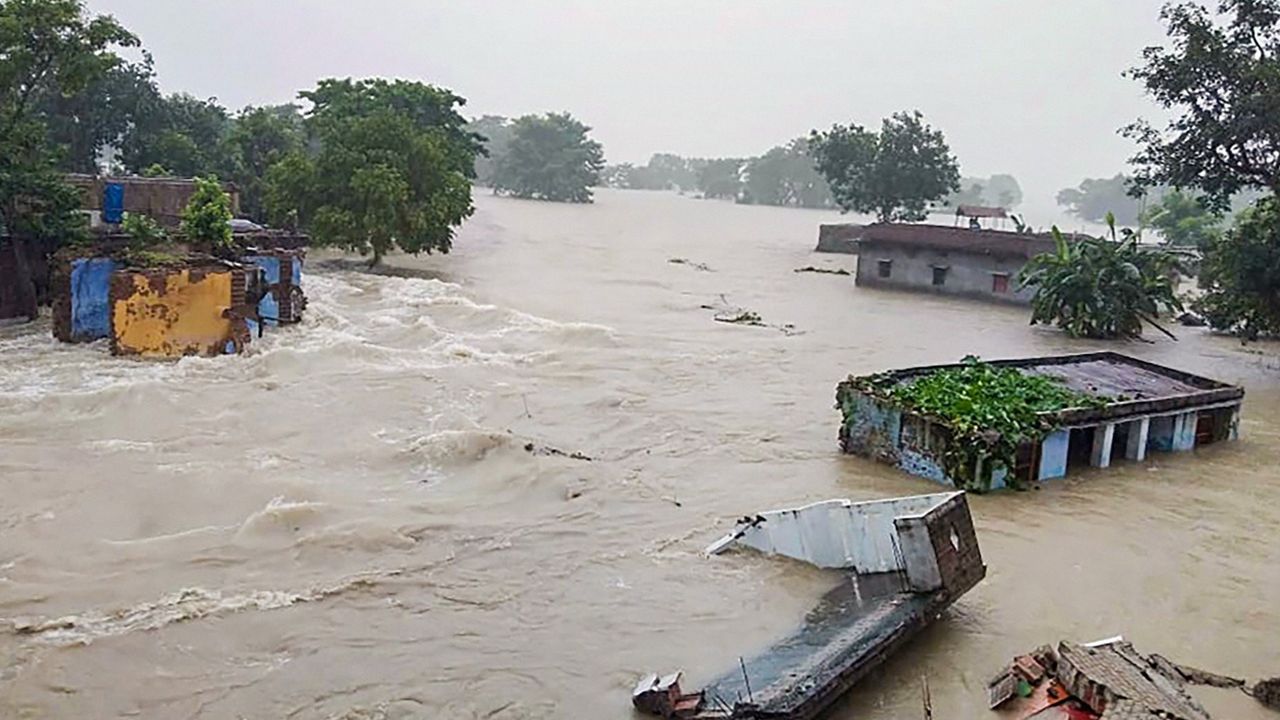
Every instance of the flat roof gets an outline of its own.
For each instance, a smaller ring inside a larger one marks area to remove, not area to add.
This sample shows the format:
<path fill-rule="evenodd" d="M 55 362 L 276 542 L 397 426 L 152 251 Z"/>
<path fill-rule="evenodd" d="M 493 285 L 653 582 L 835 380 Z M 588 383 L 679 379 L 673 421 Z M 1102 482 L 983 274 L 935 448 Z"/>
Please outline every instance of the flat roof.
<path fill-rule="evenodd" d="M 1009 256 L 1029 259 L 1039 254 L 1055 251 L 1056 244 L 1050 235 L 1025 233 L 998 230 L 911 223 L 875 223 L 864 227 L 859 236 L 859 245 L 891 245 L 988 255 Z M 1075 235 L 1063 235 L 1070 240 Z"/>
<path fill-rule="evenodd" d="M 1012 367 L 1024 373 L 1059 378 L 1070 389 L 1111 401 L 1105 407 L 1068 409 L 1053 414 L 1058 421 L 1066 424 L 1091 422 L 1126 416 L 1166 412 L 1239 400 L 1244 394 L 1243 388 L 1115 352 L 1105 352 L 982 361 L 993 366 Z M 960 367 L 960 363 L 893 370 L 883 374 L 896 383 L 904 382 L 939 370 Z"/>

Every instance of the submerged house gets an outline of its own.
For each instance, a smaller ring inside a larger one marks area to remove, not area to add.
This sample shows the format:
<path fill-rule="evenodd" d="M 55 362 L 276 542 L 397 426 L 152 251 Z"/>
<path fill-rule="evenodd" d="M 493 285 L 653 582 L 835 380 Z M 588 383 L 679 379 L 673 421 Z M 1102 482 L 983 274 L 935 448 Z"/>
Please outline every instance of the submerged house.
<path fill-rule="evenodd" d="M 1063 477 L 1077 467 L 1106 467 L 1118 460 L 1143 461 L 1151 451 L 1186 451 L 1204 445 L 1238 438 L 1243 388 L 1112 352 L 992 361 L 980 365 L 996 373 L 1012 371 L 1029 378 L 1048 378 L 1071 403 L 1033 414 L 1029 436 L 1003 439 L 994 428 L 966 427 L 954 418 L 934 416 L 903 400 L 908 387 L 936 374 L 972 366 L 974 362 L 903 369 L 867 376 L 851 377 L 837 387 L 837 407 L 843 415 L 838 438 L 844 452 L 870 457 L 939 483 L 979 490 L 1024 486 L 1029 483 Z"/>
<path fill-rule="evenodd" d="M 803 506 L 754 513 L 740 520 L 734 530 L 709 546 L 705 552 L 712 556 L 736 546 L 782 556 L 843 573 L 844 578 L 796 628 L 755 655 L 726 662 L 727 670 L 691 694 L 680 689 L 681 673 L 646 675 L 633 690 L 632 705 L 648 714 L 684 720 L 812 720 L 919 633 L 942 616 L 942 612 L 985 577 L 986 571 L 964 492 L 941 493 L 858 502 L 838 498 Z"/>
<path fill-rule="evenodd" d="M 1052 236 L 996 230 L 922 224 L 876 223 L 859 228 L 856 241 L 858 261 L 855 283 L 860 286 L 897 288 L 1023 304 L 1029 303 L 1035 291 L 1019 289 L 1017 279 L 1019 273 L 1028 261 L 1037 255 L 1054 251 L 1056 246 Z M 832 229 L 828 234 L 834 237 L 839 234 Z"/>

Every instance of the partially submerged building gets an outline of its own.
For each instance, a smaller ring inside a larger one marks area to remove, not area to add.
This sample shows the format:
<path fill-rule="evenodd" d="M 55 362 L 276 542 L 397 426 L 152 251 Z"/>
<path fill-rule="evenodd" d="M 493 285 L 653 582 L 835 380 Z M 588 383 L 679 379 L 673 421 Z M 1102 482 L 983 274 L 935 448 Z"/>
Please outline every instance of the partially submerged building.
<path fill-rule="evenodd" d="M 858 261 L 855 283 L 860 286 L 896 288 L 1014 303 L 1029 303 L 1034 292 L 1028 289 L 1019 289 L 1017 275 L 1032 257 L 1055 250 L 1055 242 L 1050 236 L 997 230 L 922 224 L 877 223 L 861 228 L 856 241 Z"/>
<path fill-rule="evenodd" d="M 697 693 L 686 693 L 679 687 L 680 673 L 646 676 L 633 690 L 633 704 L 642 711 L 668 718 L 707 720 L 770 718 L 781 720 L 809 720 L 817 716 L 910 639 L 938 618 L 941 611 L 984 578 L 986 573 L 964 492 L 950 492 L 866 502 L 831 500 L 797 508 L 767 511 L 741 519 L 734 531 L 707 547 L 708 554 L 716 554 L 735 544 L 847 572 L 848 580 L 829 593 L 796 630 L 749 659 L 741 659 Z"/>
<path fill-rule="evenodd" d="M 1151 451 L 1182 451 L 1238 437 L 1243 388 L 1116 353 L 1096 353 L 991 361 L 988 365 L 1056 379 L 1067 388 L 1093 399 L 1084 405 L 1042 414 L 1043 435 L 1022 439 L 1011 464 L 981 454 L 984 433 L 962 434 L 945 419 L 927 416 L 893 398 L 893 387 L 910 383 L 936 372 L 962 366 L 958 364 L 907 368 L 869 376 L 851 377 L 837 388 L 837 406 L 843 415 L 838 438 L 844 452 L 870 457 L 939 483 L 981 490 L 1015 486 L 1062 477 L 1080 466 L 1106 467 L 1116 460 L 1142 461 Z"/>

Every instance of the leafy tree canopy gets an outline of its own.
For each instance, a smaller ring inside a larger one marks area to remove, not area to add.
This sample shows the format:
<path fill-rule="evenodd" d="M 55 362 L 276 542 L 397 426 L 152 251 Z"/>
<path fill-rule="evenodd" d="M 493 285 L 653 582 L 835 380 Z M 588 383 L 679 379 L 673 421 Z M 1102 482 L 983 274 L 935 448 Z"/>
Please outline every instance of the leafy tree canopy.
<path fill-rule="evenodd" d="M 1052 322 L 1072 336 L 1103 339 L 1140 337 L 1144 322 L 1167 333 L 1155 320 L 1165 310 L 1179 311 L 1183 308 L 1177 296 L 1173 277 L 1178 264 L 1173 256 L 1158 248 L 1140 247 L 1138 234 L 1126 228 L 1121 239 L 1116 238 L 1114 218 L 1108 218 L 1111 238 L 1066 239 L 1055 226 L 1053 232 L 1057 251 L 1036 256 L 1025 265 L 1019 277 L 1022 286 L 1034 288 L 1031 324 Z"/>
<path fill-rule="evenodd" d="M 492 186 L 496 164 L 496 158 L 505 153 L 512 136 L 511 121 L 506 117 L 494 115 L 486 115 L 471 121 L 467 124 L 467 130 L 480 137 L 485 151 L 476 158 L 475 165 L 476 179 L 478 183 L 487 186 Z"/>
<path fill-rule="evenodd" d="M 697 188 L 705 198 L 722 199 L 737 199 L 742 191 L 742 183 L 741 176 L 745 161 L 737 158 L 722 158 L 705 161 L 697 171 Z"/>
<path fill-rule="evenodd" d="M 222 257 L 233 254 L 231 222 L 233 217 L 230 197 L 224 190 L 220 181 L 214 176 L 196 179 L 196 188 L 182 214 L 181 231 L 193 248 Z"/>
<path fill-rule="evenodd" d="M 64 183 L 57 166 L 62 154 L 48 142 L 40 100 L 52 93 L 76 94 L 122 63 L 113 48 L 138 44 L 136 38 L 109 16 L 89 16 L 77 0 L 7 0 L 0 4 L 0 115 L 0 225 L 20 242 L 32 240 L 52 244 L 74 237 L 82 223 L 78 215 L 79 193 Z"/>
<path fill-rule="evenodd" d="M 1222 214 L 1210 208 L 1204 198 L 1177 190 L 1171 190 L 1162 196 L 1159 202 L 1145 210 L 1141 217 L 1142 225 L 1158 230 L 1168 244 L 1183 247 L 1206 247 L 1221 233 Z"/>
<path fill-rule="evenodd" d="M 1199 282 L 1204 294 L 1193 303 L 1194 309 L 1203 314 L 1213 328 L 1236 333 L 1249 340 L 1262 335 L 1280 336 L 1280 202 L 1273 196 L 1258 201 L 1255 207 L 1242 213 L 1234 227 L 1208 241 L 1200 268 Z"/>
<path fill-rule="evenodd" d="M 1133 187 L 1133 179 L 1122 174 L 1118 174 L 1111 178 L 1086 178 L 1075 188 L 1062 189 L 1057 195 L 1057 203 L 1066 208 L 1069 213 L 1089 222 L 1104 223 L 1110 213 L 1121 226 L 1133 226 L 1137 224 L 1142 210 L 1142 200 L 1129 193 Z M 1158 196 L 1161 190 L 1151 194 Z"/>
<path fill-rule="evenodd" d="M 1141 143 L 1141 150 L 1134 158 L 1140 184 L 1200 188 L 1214 207 L 1225 208 L 1232 194 L 1249 187 L 1280 191 L 1280 0 L 1219 0 L 1216 15 L 1199 3 L 1179 2 L 1166 5 L 1160 16 L 1166 24 L 1169 46 L 1150 46 L 1143 51 L 1143 64 L 1127 73 L 1142 83 L 1151 97 L 1160 105 L 1175 114 L 1162 130 L 1140 120 L 1124 129 L 1125 134 Z"/>
<path fill-rule="evenodd" d="M 591 202 L 592 188 L 599 183 L 599 174 L 604 166 L 602 146 L 588 136 L 590 128 L 566 113 L 549 113 L 545 115 L 527 115 L 516 119 L 512 125 L 512 136 L 505 153 L 497 158 L 493 186 L 495 190 L 519 197 L 565 202 Z"/>
<path fill-rule="evenodd" d="M 988 178 L 964 177 L 959 180 L 959 189 L 946 197 L 940 204 L 944 208 L 953 209 L 960 205 L 973 205 L 999 207 L 1012 210 L 1021 202 L 1023 195 L 1020 185 L 1014 176 L 1007 174 L 996 174 Z"/>
<path fill-rule="evenodd" d="M 234 119 L 223 144 L 223 164 L 228 167 L 230 179 L 237 185 L 240 195 L 240 208 L 243 215 L 259 222 L 266 222 L 265 193 L 265 178 L 270 167 L 290 153 L 302 149 L 304 134 L 301 111 L 297 105 L 286 105 L 244 108 Z"/>
<path fill-rule="evenodd" d="M 926 124 L 921 114 L 917 112 L 901 112 L 884 119 L 879 133 L 870 131 L 859 125 L 836 125 L 826 132 L 813 131 L 810 136 L 810 147 L 818 169 L 828 181 L 836 202 L 843 210 L 874 214 L 880 222 L 917 221 L 927 217 L 927 207 L 959 189 L 959 170 L 942 133 Z"/>
<path fill-rule="evenodd" d="M 224 145 L 232 125 L 229 113 L 214 99 L 200 99 L 185 93 L 177 93 L 165 96 L 143 90 L 133 122 L 120 141 L 120 157 L 128 170 L 137 172 L 154 165 L 162 166 L 177 176 L 192 177 L 214 174 L 230 176 L 233 168 L 229 164 Z"/>
<path fill-rule="evenodd" d="M 295 216 L 318 243 L 340 246 L 373 256 L 374 264 L 395 247 L 407 252 L 449 252 L 455 228 L 473 212 L 471 189 L 475 158 L 482 150 L 481 138 L 469 129 L 457 109 L 466 101 L 449 91 L 414 81 L 348 80 L 322 80 L 316 89 L 300 95 L 314 105 L 304 120 L 305 148 L 287 153 L 266 172 L 265 201 L 273 221 L 289 223 Z"/>
<path fill-rule="evenodd" d="M 834 203 L 830 187 L 821 173 L 815 168 L 814 159 L 810 152 L 810 141 L 806 138 L 796 138 L 786 145 L 773 148 L 760 157 L 749 160 L 744 169 L 745 180 L 739 198 L 739 202 L 779 206 L 818 207 L 831 207 Z"/>

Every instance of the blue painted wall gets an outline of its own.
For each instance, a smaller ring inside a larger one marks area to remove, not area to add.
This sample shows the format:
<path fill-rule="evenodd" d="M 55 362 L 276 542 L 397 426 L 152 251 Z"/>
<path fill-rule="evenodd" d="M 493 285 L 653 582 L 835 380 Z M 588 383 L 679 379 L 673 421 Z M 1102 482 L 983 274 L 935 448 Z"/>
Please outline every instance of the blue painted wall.
<path fill-rule="evenodd" d="M 245 262 L 252 263 L 263 269 L 266 283 L 271 286 L 279 283 L 281 278 L 281 259 L 275 256 L 267 255 L 254 255 L 243 258 Z M 275 296 L 269 293 L 259 302 L 259 314 L 263 317 L 265 325 L 271 327 L 278 326 L 279 305 Z M 294 257 L 292 262 L 291 281 L 292 285 L 301 287 L 302 279 L 302 257 Z"/>
<path fill-rule="evenodd" d="M 1172 451 L 1174 444 L 1175 416 L 1159 416 L 1150 418 L 1148 438 L 1148 451 Z"/>
<path fill-rule="evenodd" d="M 1194 449 L 1196 441 L 1197 412 L 1190 412 L 1178 416 L 1174 426 L 1175 432 L 1173 440 L 1173 450 L 1178 451 L 1186 451 Z"/>
<path fill-rule="evenodd" d="M 71 337 L 73 341 L 90 341 L 110 336 L 110 315 L 109 292 L 111 274 L 117 269 L 117 262 L 107 258 L 82 258 L 72 261 L 71 278 Z"/>
<path fill-rule="evenodd" d="M 926 478 L 945 485 L 954 485 L 953 481 L 948 477 L 940 464 L 932 458 L 924 454 L 908 448 L 904 448 L 900 451 L 898 467 L 911 474 Z"/>
<path fill-rule="evenodd" d="M 1046 436 L 1042 443 L 1041 450 L 1041 456 L 1038 479 L 1043 480 L 1061 478 L 1065 476 L 1067 472 L 1068 453 L 1070 433 L 1069 429 L 1059 429 Z"/>

